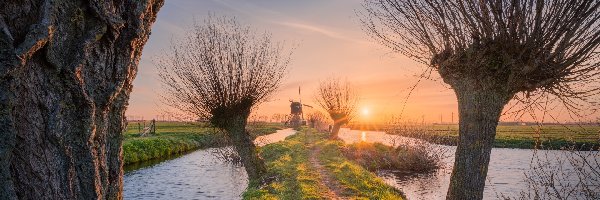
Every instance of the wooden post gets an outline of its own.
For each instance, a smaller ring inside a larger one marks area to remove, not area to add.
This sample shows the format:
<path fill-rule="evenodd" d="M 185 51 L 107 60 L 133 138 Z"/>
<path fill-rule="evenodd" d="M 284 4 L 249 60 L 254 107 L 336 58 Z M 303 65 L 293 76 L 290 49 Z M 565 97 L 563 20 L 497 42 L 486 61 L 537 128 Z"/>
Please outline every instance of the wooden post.
<path fill-rule="evenodd" d="M 156 121 L 157 120 L 153 119 L 151 125 L 152 130 L 152 134 L 155 134 L 156 130 Z"/>

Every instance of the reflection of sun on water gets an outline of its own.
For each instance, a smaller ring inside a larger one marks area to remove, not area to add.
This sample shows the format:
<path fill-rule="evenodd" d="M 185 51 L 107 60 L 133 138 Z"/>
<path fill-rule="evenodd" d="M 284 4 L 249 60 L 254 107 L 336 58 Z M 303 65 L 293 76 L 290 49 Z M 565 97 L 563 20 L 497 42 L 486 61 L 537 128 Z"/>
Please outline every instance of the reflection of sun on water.
<path fill-rule="evenodd" d="M 366 132 L 362 132 L 361 139 L 361 141 L 366 142 Z"/>

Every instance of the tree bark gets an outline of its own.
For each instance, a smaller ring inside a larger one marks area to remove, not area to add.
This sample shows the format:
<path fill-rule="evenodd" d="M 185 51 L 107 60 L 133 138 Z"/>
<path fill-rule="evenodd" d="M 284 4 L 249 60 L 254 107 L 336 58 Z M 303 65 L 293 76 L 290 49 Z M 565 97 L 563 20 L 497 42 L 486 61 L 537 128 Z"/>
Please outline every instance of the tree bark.
<path fill-rule="evenodd" d="M 2 0 L 0 7 L 0 199 L 122 199 L 122 133 L 126 126 L 124 115 L 143 46 L 149 37 L 151 24 L 155 21 L 157 11 L 163 4 L 163 0 L 126 0 L 122 1 L 80 0 Z"/>
<path fill-rule="evenodd" d="M 476 86 L 475 82 L 467 82 L 463 84 L 453 84 L 453 88 L 458 98 L 459 112 L 459 140 L 455 156 L 455 161 L 451 177 L 449 189 L 447 195 L 447 200 L 462 200 L 467 199 L 471 200 L 482 199 L 490 156 L 496 133 L 496 128 L 502 111 L 504 107 L 510 99 L 510 95 L 505 95 L 504 92 Z"/>
<path fill-rule="evenodd" d="M 332 130 L 329 137 L 330 140 L 335 140 L 339 139 L 339 132 L 341 128 L 341 126 L 344 124 L 338 123 L 334 123 L 333 128 L 332 126 Z"/>
<path fill-rule="evenodd" d="M 256 150 L 256 147 L 249 132 L 245 128 L 247 124 L 247 117 L 239 116 L 241 117 L 237 117 L 230 122 L 230 126 L 227 126 L 226 131 L 234 146 L 248 175 L 249 180 L 261 180 L 262 176 L 267 172 L 266 167 L 263 160 L 259 156 Z"/>

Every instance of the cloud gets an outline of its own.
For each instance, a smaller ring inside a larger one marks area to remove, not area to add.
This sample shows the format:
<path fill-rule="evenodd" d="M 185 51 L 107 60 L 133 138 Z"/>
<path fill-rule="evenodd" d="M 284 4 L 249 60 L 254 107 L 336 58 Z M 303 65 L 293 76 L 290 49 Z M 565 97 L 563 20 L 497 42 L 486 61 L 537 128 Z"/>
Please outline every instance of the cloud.
<path fill-rule="evenodd" d="M 252 17 L 261 18 L 258 16 L 268 14 L 266 15 L 280 15 L 281 13 L 267 8 L 255 5 L 253 2 L 249 1 L 240 1 L 242 2 L 234 1 L 216 0 L 212 0 L 212 2 L 232 11 L 240 14 Z M 257 13 L 260 13 L 260 15 L 257 15 Z"/>
<path fill-rule="evenodd" d="M 341 40 L 354 41 L 356 41 L 352 39 L 344 36 L 343 35 L 333 31 L 327 30 L 327 29 L 303 23 L 291 22 L 276 22 L 276 24 L 278 24 L 289 27 L 303 30 L 311 32 L 316 33 L 332 38 Z"/>

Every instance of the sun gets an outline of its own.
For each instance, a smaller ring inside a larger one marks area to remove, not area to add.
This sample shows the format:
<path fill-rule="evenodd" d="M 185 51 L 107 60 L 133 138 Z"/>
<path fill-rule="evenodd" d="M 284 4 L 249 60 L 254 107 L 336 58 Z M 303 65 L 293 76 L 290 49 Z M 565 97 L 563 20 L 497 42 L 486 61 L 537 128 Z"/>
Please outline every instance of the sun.
<path fill-rule="evenodd" d="M 370 114 L 370 110 L 367 108 L 363 108 L 362 111 L 362 115 L 364 116 L 368 116 Z"/>

